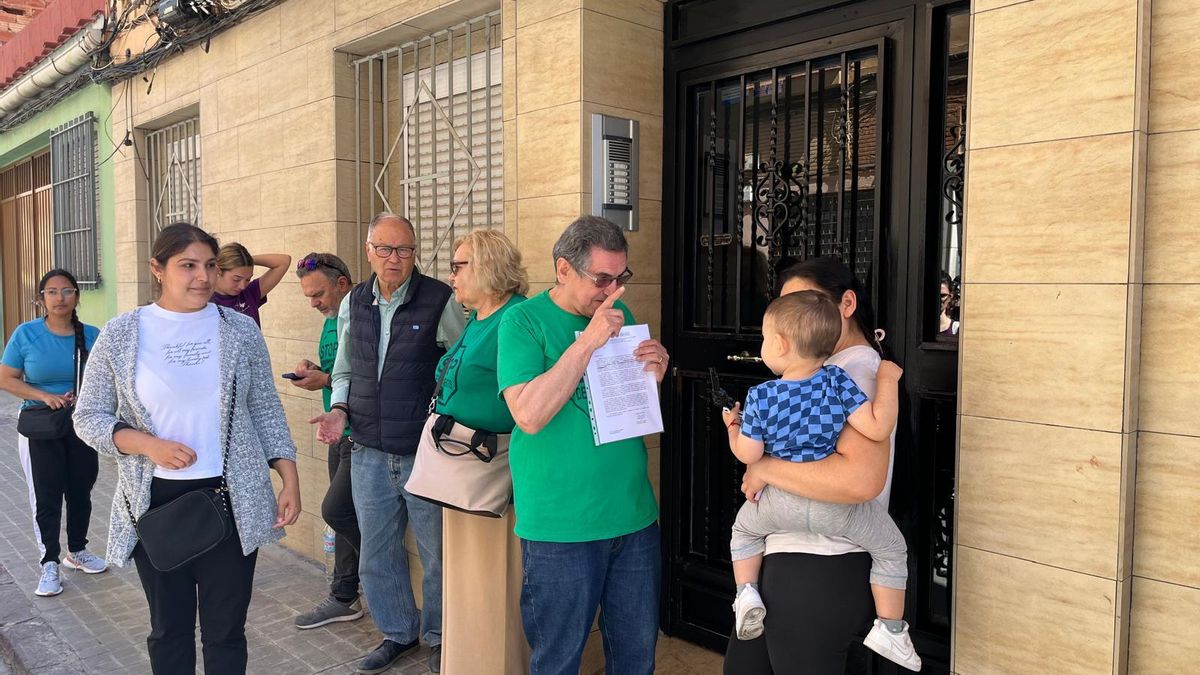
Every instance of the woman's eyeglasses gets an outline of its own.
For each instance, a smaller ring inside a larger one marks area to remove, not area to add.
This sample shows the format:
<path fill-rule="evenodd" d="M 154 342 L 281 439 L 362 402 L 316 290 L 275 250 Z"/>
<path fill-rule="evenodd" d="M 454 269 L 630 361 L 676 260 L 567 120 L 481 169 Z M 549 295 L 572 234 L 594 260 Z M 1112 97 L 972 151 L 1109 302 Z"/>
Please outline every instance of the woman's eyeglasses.
<path fill-rule="evenodd" d="M 627 267 L 623 272 L 614 277 L 606 274 L 595 275 L 579 268 L 577 272 L 582 276 L 592 281 L 596 288 L 601 289 L 606 288 L 610 285 L 615 282 L 618 287 L 624 286 L 632 277 L 634 273 Z"/>
<path fill-rule="evenodd" d="M 450 271 L 450 275 L 457 275 L 461 273 L 462 269 L 470 264 L 470 261 L 453 261 L 453 260 L 449 263 Z"/>
<path fill-rule="evenodd" d="M 78 296 L 78 289 L 72 288 L 64 288 L 62 289 L 46 289 L 39 291 L 39 296 L 53 298 L 62 297 L 68 299 Z"/>

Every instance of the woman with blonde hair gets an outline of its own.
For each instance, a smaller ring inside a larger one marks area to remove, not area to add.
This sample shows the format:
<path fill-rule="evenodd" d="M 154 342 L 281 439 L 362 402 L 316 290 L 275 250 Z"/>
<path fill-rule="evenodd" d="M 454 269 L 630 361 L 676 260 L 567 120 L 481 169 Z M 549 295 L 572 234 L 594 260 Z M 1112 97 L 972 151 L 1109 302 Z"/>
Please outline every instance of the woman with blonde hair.
<path fill-rule="evenodd" d="M 445 658 L 450 673 L 515 674 L 528 672 L 528 647 L 521 628 L 519 605 L 522 574 L 519 541 L 512 535 L 513 513 L 511 506 L 502 518 L 494 519 L 450 509 L 443 509 L 443 643 L 449 645 Z M 452 416 L 459 424 L 503 436 L 510 435 L 516 424 L 504 400 L 497 395 L 497 329 L 503 313 L 526 299 L 528 284 L 520 253 L 505 235 L 495 230 L 478 230 L 455 241 L 448 280 L 458 301 L 471 311 L 463 334 L 440 361 L 436 372 L 441 384 L 437 391 L 434 413 Z"/>
<path fill-rule="evenodd" d="M 211 301 L 217 305 L 227 307 L 250 317 L 261 327 L 259 308 L 267 302 L 267 296 L 285 276 L 291 263 L 291 257 L 285 254 L 272 253 L 252 256 L 243 244 L 232 242 L 221 247 L 217 256 L 217 274 Z M 252 278 L 256 266 L 267 267 L 268 271 L 259 278 Z"/>

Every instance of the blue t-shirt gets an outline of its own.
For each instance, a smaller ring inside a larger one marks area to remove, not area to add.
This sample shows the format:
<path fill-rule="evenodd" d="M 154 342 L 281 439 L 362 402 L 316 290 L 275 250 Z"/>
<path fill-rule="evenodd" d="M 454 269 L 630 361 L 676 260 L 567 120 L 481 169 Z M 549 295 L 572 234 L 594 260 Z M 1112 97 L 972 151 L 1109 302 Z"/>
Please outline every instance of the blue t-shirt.
<path fill-rule="evenodd" d="M 835 451 L 836 441 L 849 415 L 869 399 L 840 367 L 826 365 L 805 381 L 776 380 L 769 381 L 751 388 L 746 397 L 741 428 L 742 435 L 764 442 L 765 454 L 795 462 L 805 462 L 823 459 Z"/>
<path fill-rule="evenodd" d="M 52 394 L 63 395 L 75 389 L 74 361 L 75 335 L 56 335 L 47 328 L 43 319 L 39 318 L 18 325 L 6 345 L 0 360 L 4 365 L 23 371 L 24 381 L 29 385 Z M 84 323 L 85 346 L 90 351 L 99 333 L 99 328 Z"/>

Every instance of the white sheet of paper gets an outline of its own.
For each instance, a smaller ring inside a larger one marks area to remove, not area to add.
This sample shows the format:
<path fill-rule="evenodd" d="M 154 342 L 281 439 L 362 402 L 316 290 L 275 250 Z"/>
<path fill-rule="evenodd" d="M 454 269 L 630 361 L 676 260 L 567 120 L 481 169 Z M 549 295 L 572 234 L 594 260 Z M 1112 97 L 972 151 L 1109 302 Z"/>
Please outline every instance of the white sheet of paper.
<path fill-rule="evenodd" d="M 651 338 L 647 324 L 625 326 L 602 347 L 594 352 L 585 373 L 594 439 L 597 445 L 662 432 L 663 424 L 657 383 L 653 372 L 644 371 L 644 363 L 635 360 L 634 351 L 640 343 Z"/>

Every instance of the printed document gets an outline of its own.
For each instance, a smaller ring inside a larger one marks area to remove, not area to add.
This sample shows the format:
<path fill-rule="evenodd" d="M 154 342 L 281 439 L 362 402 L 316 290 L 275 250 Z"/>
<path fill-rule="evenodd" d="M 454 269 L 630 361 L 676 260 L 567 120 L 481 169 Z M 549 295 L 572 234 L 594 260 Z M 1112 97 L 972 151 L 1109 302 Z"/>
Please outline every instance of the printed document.
<path fill-rule="evenodd" d="M 662 432 L 663 425 L 658 388 L 654 372 L 644 370 L 645 364 L 636 360 L 633 352 L 641 342 L 651 338 L 647 324 L 625 326 L 601 348 L 595 351 L 586 369 L 585 377 L 594 439 L 597 445 Z"/>

